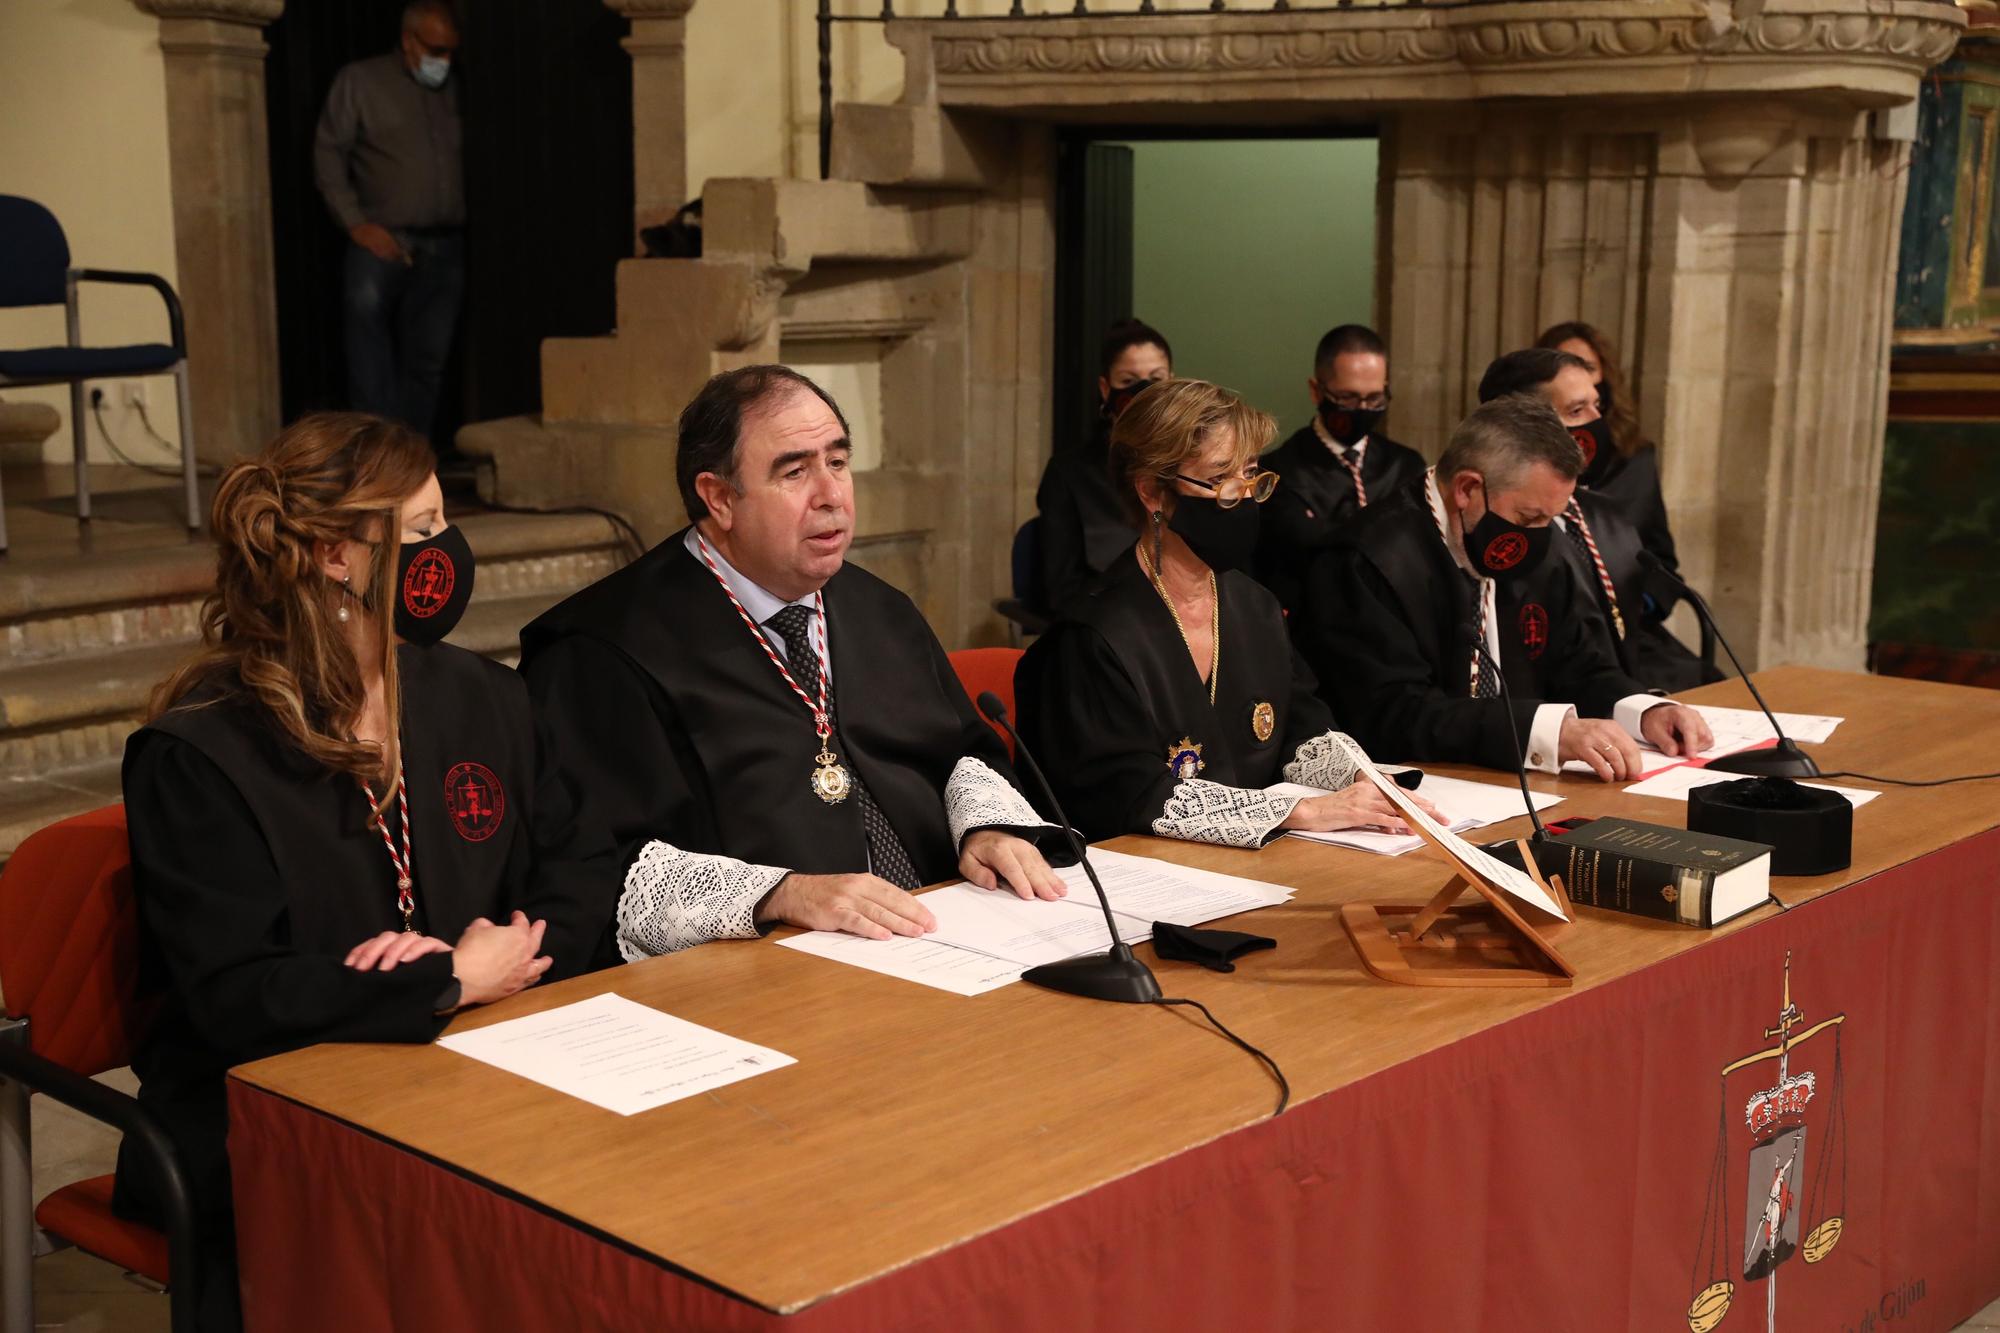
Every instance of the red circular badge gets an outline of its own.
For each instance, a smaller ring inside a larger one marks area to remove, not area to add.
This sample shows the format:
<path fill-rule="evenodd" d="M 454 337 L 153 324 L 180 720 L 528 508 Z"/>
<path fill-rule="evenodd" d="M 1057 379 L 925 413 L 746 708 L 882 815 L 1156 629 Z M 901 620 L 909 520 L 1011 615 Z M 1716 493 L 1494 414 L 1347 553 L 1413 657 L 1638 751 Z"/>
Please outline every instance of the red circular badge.
<path fill-rule="evenodd" d="M 455 829 L 463 839 L 474 842 L 486 841 L 499 829 L 505 813 L 506 803 L 503 787 L 493 772 L 482 764 L 467 761 L 457 764 L 449 770 L 445 782 L 445 799 L 446 809 Z"/>
<path fill-rule="evenodd" d="M 1482 555 L 1482 562 L 1489 571 L 1497 573 L 1510 569 L 1521 562 L 1528 550 L 1528 541 L 1521 533 L 1506 532 L 1495 538 L 1489 543 Z"/>
<path fill-rule="evenodd" d="M 1597 444 L 1595 435 L 1585 428 L 1575 428 L 1571 430 L 1572 437 L 1582 452 L 1585 466 L 1589 467 L 1594 460 Z"/>
<path fill-rule="evenodd" d="M 426 547 L 413 560 L 404 578 L 402 592 L 404 604 L 410 614 L 421 619 L 435 615 L 448 603 L 455 584 L 455 569 L 449 557 L 438 547 Z"/>
<path fill-rule="evenodd" d="M 1518 616 L 1518 624 L 1523 645 L 1531 659 L 1538 659 L 1547 647 L 1549 628 L 1548 614 L 1542 604 L 1528 603 L 1521 607 Z"/>

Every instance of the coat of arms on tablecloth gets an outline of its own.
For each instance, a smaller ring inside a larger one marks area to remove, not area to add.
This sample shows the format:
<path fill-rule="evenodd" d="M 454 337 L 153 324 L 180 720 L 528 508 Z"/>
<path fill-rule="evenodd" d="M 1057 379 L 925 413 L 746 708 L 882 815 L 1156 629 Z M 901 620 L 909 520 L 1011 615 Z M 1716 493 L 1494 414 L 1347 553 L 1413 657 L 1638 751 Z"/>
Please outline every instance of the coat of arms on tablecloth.
<path fill-rule="evenodd" d="M 1776 1024 L 1762 1033 L 1778 1044 L 1730 1062 L 1720 1072 L 1718 1133 L 1696 1258 L 1693 1299 L 1686 1314 L 1691 1333 L 1711 1333 L 1732 1309 L 1737 1281 L 1764 1281 L 1766 1333 L 1776 1328 L 1778 1268 L 1797 1255 L 1809 1266 L 1825 1259 L 1842 1237 L 1846 1208 L 1844 1071 L 1840 1036 L 1846 1014 L 1836 1014 L 1809 1025 L 1790 995 L 1790 953 L 1786 955 L 1783 997 Z M 1775 1082 L 1752 1087 L 1740 1110 L 1751 1141 L 1745 1174 L 1737 1186 L 1731 1171 L 1731 1075 L 1776 1061 Z M 1808 1154 L 1808 1112 L 1821 1088 L 1819 1071 L 1795 1068 L 1795 1056 L 1806 1042 L 1829 1031 L 1834 1036 L 1827 1094 L 1819 1103 L 1817 1141 Z M 1733 1198 L 1744 1198 L 1740 1236 L 1733 1222 Z"/>

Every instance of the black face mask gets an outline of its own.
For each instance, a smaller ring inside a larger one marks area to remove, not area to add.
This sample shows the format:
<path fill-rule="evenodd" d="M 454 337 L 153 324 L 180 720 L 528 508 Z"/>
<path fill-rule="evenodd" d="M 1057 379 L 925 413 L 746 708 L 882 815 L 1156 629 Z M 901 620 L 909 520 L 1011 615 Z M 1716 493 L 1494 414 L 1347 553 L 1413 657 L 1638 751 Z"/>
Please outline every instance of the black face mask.
<path fill-rule="evenodd" d="M 1607 457 L 1611 449 L 1609 426 L 1605 417 L 1601 416 L 1591 422 L 1569 428 L 1571 435 L 1582 451 L 1586 473 L 1590 471 L 1601 459 Z"/>
<path fill-rule="evenodd" d="M 1503 581 L 1523 576 L 1534 571 L 1546 556 L 1552 535 L 1552 525 L 1532 528 L 1506 520 L 1493 511 L 1490 507 L 1475 525 L 1464 533 L 1463 546 L 1474 569 L 1484 576 Z"/>
<path fill-rule="evenodd" d="M 1337 405 L 1330 396 L 1322 396 L 1319 406 L 1320 417 L 1329 435 L 1343 445 L 1352 446 L 1375 431 L 1386 413 L 1386 409 L 1344 408 Z"/>
<path fill-rule="evenodd" d="M 1106 421 L 1115 421 L 1138 395 L 1158 381 L 1149 379 L 1110 389 L 1102 401 L 1101 412 Z"/>
<path fill-rule="evenodd" d="M 457 626 L 473 593 L 476 560 L 459 527 L 454 525 L 425 540 L 402 543 L 395 588 L 394 628 L 397 635 L 412 644 L 429 645 L 441 641 Z"/>
<path fill-rule="evenodd" d="M 1217 573 L 1235 570 L 1247 571 L 1253 564 L 1260 524 L 1258 504 L 1248 499 L 1226 509 L 1211 498 L 1175 495 L 1175 511 L 1166 526 L 1184 540 L 1195 555 Z"/>

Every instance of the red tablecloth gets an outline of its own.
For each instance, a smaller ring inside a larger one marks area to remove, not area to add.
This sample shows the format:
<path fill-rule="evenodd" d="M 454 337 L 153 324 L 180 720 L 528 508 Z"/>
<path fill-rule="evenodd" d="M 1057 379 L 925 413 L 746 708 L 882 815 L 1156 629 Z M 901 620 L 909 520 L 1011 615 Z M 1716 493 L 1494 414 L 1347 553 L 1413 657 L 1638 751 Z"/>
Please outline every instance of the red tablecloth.
<path fill-rule="evenodd" d="M 229 1088 L 245 1302 L 251 1330 L 665 1329 L 1170 1328 L 1438 1330 L 1687 1329 L 1691 1302 L 1717 1282 L 1734 1283 L 1721 1332 L 1765 1328 L 1773 1280 L 1744 1276 L 1767 1211 L 1796 1248 L 1775 1269 L 1775 1327 L 1802 1330 L 1947 1330 L 2000 1293 L 2000 830 L 1993 830 L 1402 1065 L 784 1318 L 362 1131 L 237 1082 Z M 1788 963 L 1793 1036 L 1842 1015 L 1790 1051 L 1782 1090 L 1775 1059 L 1721 1071 L 1776 1044 Z"/>

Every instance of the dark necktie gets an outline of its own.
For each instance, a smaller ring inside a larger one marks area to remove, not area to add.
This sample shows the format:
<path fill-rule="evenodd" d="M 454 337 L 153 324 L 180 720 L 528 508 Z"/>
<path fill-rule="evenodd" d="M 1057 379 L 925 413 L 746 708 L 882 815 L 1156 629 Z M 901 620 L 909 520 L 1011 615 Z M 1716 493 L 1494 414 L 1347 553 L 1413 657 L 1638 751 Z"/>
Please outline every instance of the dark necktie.
<path fill-rule="evenodd" d="M 1473 609 L 1470 626 L 1474 647 L 1471 653 L 1473 660 L 1473 698 L 1490 699 L 1501 697 L 1500 681 L 1488 654 L 1478 650 L 1488 647 L 1485 633 L 1484 588 L 1480 580 L 1473 578 Z"/>
<path fill-rule="evenodd" d="M 1336 456 L 1349 472 L 1352 478 L 1357 504 L 1361 507 L 1366 507 L 1368 503 L 1363 475 L 1365 440 L 1358 445 L 1348 448 L 1346 452 Z"/>
<path fill-rule="evenodd" d="M 921 883 L 905 847 L 872 796 L 851 756 L 842 757 L 853 779 L 854 795 L 860 806 L 872 873 L 908 891 L 918 888 Z M 803 605 L 787 605 L 764 623 L 778 632 L 785 644 L 788 667 L 810 699 L 819 699 L 821 686 L 820 659 L 811 639 L 811 626 L 815 612 Z M 834 700 L 830 690 L 828 696 L 829 723 L 833 720 Z"/>

